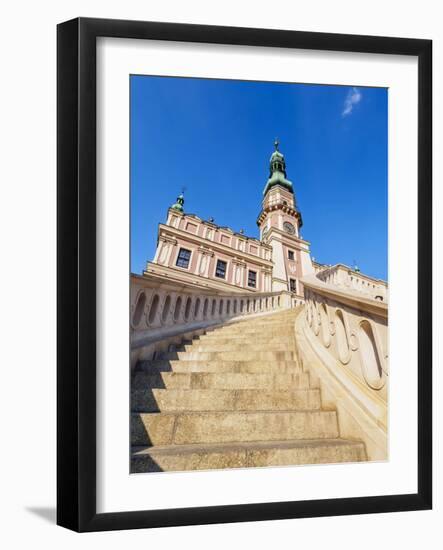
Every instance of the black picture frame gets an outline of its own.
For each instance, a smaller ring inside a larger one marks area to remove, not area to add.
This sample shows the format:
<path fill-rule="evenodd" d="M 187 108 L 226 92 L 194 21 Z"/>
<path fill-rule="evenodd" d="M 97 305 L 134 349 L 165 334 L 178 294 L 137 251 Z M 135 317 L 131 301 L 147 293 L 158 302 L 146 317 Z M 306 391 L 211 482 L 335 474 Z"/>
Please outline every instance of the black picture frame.
<path fill-rule="evenodd" d="M 57 453 L 57 524 L 78 532 L 314 517 L 430 509 L 432 505 L 432 170 L 432 44 L 431 40 L 334 34 L 151 22 L 79 18 L 58 25 L 57 98 L 57 179 L 58 183 L 57 220 L 58 237 L 57 346 Z M 252 504 L 110 513 L 96 512 L 96 194 L 96 41 L 97 37 L 109 37 L 287 48 L 416 56 L 418 60 L 418 355 L 418 489 L 416 494 Z"/>

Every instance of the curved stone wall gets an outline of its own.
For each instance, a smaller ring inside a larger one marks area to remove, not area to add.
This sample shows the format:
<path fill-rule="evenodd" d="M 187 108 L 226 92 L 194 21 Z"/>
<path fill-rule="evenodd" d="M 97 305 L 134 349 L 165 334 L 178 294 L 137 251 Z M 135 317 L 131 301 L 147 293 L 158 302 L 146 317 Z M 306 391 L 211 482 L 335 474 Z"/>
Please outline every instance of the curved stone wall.
<path fill-rule="evenodd" d="M 316 276 L 303 279 L 305 298 L 304 314 L 300 315 L 296 325 L 299 359 L 305 368 L 309 368 L 312 375 L 318 378 L 327 406 L 328 400 L 339 407 L 340 425 L 343 430 L 342 437 L 354 437 L 364 439 L 371 460 L 387 459 L 387 418 L 389 366 L 388 359 L 388 309 L 386 303 L 361 293 L 323 282 Z"/>

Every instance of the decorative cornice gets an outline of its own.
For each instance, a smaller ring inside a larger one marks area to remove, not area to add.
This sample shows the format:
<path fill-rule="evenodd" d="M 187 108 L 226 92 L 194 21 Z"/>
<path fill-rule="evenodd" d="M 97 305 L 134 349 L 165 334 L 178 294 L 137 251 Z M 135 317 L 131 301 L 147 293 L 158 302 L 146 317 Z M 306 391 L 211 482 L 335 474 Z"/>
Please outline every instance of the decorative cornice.
<path fill-rule="evenodd" d="M 300 226 L 301 228 L 302 222 L 301 213 L 294 208 L 290 207 L 289 205 L 285 205 L 281 203 L 277 203 L 263 208 L 258 217 L 256 222 L 259 227 L 266 217 L 266 215 L 273 211 L 280 210 L 286 214 L 291 216 L 298 220 Z"/>
<path fill-rule="evenodd" d="M 198 250 L 201 254 L 206 255 L 211 257 L 214 256 L 214 251 L 211 249 L 205 247 L 201 245 L 200 245 L 198 249 Z"/>
<path fill-rule="evenodd" d="M 231 260 L 234 265 L 239 265 L 237 266 L 245 267 L 247 266 L 247 262 L 240 258 L 235 257 Z"/>
<path fill-rule="evenodd" d="M 177 244 L 177 239 L 174 237 L 161 233 L 159 236 L 159 241 L 172 243 L 173 244 Z"/>
<path fill-rule="evenodd" d="M 183 212 L 178 210 L 171 207 L 168 208 L 168 213 L 170 212 L 176 215 L 183 217 L 187 216 L 185 215 L 188 215 Z"/>
<path fill-rule="evenodd" d="M 267 239 L 272 240 L 278 240 L 280 243 L 282 239 L 276 237 L 281 237 L 285 238 L 290 241 L 290 245 L 300 250 L 305 251 L 307 250 L 299 245 L 303 244 L 309 246 L 310 242 L 303 239 L 294 235 L 289 235 L 288 233 L 281 230 L 275 227 L 271 227 L 267 234 Z M 274 233 L 273 235 L 270 233 Z"/>
<path fill-rule="evenodd" d="M 246 241 L 255 241 L 262 244 L 260 240 L 255 237 L 251 237 L 235 231 L 227 226 L 220 226 L 208 220 L 204 220 L 198 216 L 194 214 L 181 212 L 175 209 L 169 208 L 169 212 L 170 211 L 185 218 L 190 218 L 198 221 L 203 225 L 207 226 L 211 228 L 216 232 L 221 232 L 225 231 L 231 235 L 229 236 L 237 236 L 244 239 Z"/>
<path fill-rule="evenodd" d="M 205 289 L 210 289 L 222 291 L 225 290 L 232 291 L 236 293 L 250 294 L 253 295 L 260 292 L 258 290 L 244 287 L 240 287 L 222 280 L 218 280 L 207 278 L 197 274 L 182 271 L 172 266 L 164 266 L 152 262 L 148 262 L 142 276 L 147 276 L 154 275 L 178 284 L 184 284 L 189 283 Z"/>

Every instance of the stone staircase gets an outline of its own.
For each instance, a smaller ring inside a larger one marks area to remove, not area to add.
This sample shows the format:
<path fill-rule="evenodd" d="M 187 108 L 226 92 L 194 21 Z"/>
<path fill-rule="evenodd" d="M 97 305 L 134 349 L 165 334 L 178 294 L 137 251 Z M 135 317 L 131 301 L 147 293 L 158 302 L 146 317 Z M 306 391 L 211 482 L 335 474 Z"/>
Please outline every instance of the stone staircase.
<path fill-rule="evenodd" d="M 363 442 L 340 439 L 337 411 L 322 408 L 320 389 L 313 384 L 310 373 L 302 369 L 297 361 L 295 351 L 294 322 L 298 308 L 219 327 L 154 360 L 140 363 L 132 379 L 131 408 L 132 472 L 174 471 L 348 462 L 367 460 Z"/>

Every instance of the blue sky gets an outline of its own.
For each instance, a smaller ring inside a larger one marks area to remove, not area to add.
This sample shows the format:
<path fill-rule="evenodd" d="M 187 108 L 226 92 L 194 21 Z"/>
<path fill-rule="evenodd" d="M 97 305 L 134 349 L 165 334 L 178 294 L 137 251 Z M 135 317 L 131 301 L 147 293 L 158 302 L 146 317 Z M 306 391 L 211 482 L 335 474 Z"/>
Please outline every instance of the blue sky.
<path fill-rule="evenodd" d="M 285 155 L 288 178 L 293 182 L 296 200 L 303 217 L 302 237 L 311 242 L 312 256 L 321 263 L 353 265 L 354 259 L 363 272 L 387 280 L 387 89 L 354 87 L 139 76 L 131 76 L 131 271 L 140 274 L 155 252 L 158 222 L 165 222 L 168 207 L 173 204 L 182 187 L 186 187 L 185 210 L 206 219 L 212 216 L 217 224 L 231 227 L 235 231 L 243 229 L 248 236 L 259 236 L 256 221 L 269 171 L 269 161 L 275 137 L 279 138 L 281 152 Z"/>

